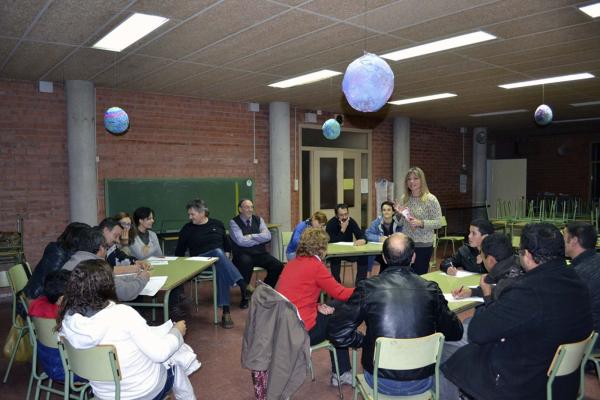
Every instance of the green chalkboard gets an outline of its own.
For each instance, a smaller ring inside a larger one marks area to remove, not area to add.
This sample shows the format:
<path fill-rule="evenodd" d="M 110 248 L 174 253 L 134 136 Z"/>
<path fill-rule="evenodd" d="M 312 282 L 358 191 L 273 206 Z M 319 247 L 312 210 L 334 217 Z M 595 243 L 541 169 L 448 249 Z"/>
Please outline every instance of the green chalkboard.
<path fill-rule="evenodd" d="M 177 231 L 188 221 L 186 205 L 190 200 L 198 198 L 205 200 L 210 211 L 210 216 L 220 220 L 227 226 L 228 221 L 237 214 L 237 202 L 243 198 L 254 199 L 254 181 L 248 178 L 198 178 L 194 179 L 105 179 L 105 204 L 107 216 L 112 216 L 121 211 L 125 211 L 132 215 L 134 210 L 142 205 L 152 208 L 156 214 L 153 230 L 157 232 Z"/>

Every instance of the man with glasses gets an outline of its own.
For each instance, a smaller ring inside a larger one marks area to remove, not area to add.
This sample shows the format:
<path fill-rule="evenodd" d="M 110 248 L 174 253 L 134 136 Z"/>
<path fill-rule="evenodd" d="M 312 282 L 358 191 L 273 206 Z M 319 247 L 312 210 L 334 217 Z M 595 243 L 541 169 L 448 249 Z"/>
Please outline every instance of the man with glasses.
<path fill-rule="evenodd" d="M 469 324 L 468 333 L 469 344 L 459 349 L 442 367 L 445 376 L 469 396 L 479 399 L 494 400 L 522 399 L 541 400 L 546 398 L 547 371 L 559 345 L 585 340 L 593 330 L 589 293 L 585 285 L 579 278 L 573 269 L 566 266 L 564 240 L 559 230 L 553 225 L 546 223 L 527 224 L 522 231 L 519 258 L 525 274 L 503 290 L 496 300 L 476 313 Z M 553 385 L 554 399 L 573 399 L 577 397 L 579 378 L 579 369 L 572 374 L 558 378 Z"/>

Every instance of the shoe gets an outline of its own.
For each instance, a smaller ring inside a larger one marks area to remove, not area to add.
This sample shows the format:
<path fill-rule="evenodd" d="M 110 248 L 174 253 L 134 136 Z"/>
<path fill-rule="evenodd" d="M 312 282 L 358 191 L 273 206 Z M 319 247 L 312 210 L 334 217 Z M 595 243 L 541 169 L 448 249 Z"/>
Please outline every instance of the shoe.
<path fill-rule="evenodd" d="M 243 309 L 247 309 L 249 306 L 249 298 L 247 297 L 243 297 L 240 303 L 240 308 Z"/>
<path fill-rule="evenodd" d="M 337 387 L 341 384 L 342 385 L 352 385 L 352 373 L 351 371 L 347 371 L 340 375 L 340 379 L 338 383 L 337 375 L 334 372 L 331 377 L 331 385 L 335 387 Z"/>
<path fill-rule="evenodd" d="M 255 289 L 256 288 L 249 284 L 248 284 L 245 289 L 248 295 L 250 296 L 254 293 Z"/>
<path fill-rule="evenodd" d="M 221 326 L 225 329 L 229 329 L 233 328 L 234 324 L 232 320 L 231 315 L 230 313 L 225 313 L 222 315 Z"/>

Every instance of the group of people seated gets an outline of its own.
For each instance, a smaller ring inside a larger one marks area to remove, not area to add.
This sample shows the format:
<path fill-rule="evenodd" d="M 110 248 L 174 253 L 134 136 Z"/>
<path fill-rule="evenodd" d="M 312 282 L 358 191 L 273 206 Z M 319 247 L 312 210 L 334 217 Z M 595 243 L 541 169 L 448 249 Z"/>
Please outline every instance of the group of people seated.
<path fill-rule="evenodd" d="M 209 208 L 203 200 L 193 200 L 186 206 L 189 222 L 180 229 L 175 255 L 216 257 L 217 304 L 223 309 L 221 327 L 231 329 L 230 291 L 233 286 L 240 290 L 240 308 L 247 308 L 254 288 L 250 284 L 253 268 L 258 265 L 268 271 L 264 280 L 296 306 L 312 346 L 328 338 L 335 346 L 340 376 L 334 373 L 333 355 L 331 384 L 337 386 L 353 382 L 348 348 L 362 348 L 361 362 L 367 383 L 373 387 L 374 351 L 376 338 L 417 338 L 440 332 L 446 336 L 442 359 L 441 399 L 471 398 L 476 399 L 545 399 L 546 372 L 558 345 L 585 340 L 593 330 L 600 330 L 600 255 L 595 252 L 597 233 L 590 223 L 570 222 L 562 233 L 553 225 L 535 222 L 524 227 L 517 256 L 508 235 L 495 233 L 491 222 L 479 218 L 470 222 L 468 240 L 454 255 L 442 261 L 440 270 L 451 276 L 462 270 L 482 274 L 478 287 L 458 287 L 451 293 L 456 299 L 477 296 L 484 300 L 472 317 L 460 323 L 437 284 L 420 276 L 428 271 L 434 230 L 440 227 L 439 202 L 428 192 L 422 171 L 415 169 L 407 175 L 407 199 L 381 203 L 381 215 L 363 232 L 345 204 L 335 206 L 335 216 L 329 220 L 319 211 L 297 225 L 287 248 L 287 265 L 271 255 L 266 247 L 272 236 L 264 220 L 255 214 L 253 201 L 244 198 L 238 205 L 239 214 L 229 221 L 228 231 L 222 222 L 209 217 Z M 31 316 L 57 319 L 57 331 L 79 349 L 106 343 L 116 345 L 122 369 L 121 399 L 160 399 L 172 389 L 177 398 L 190 398 L 189 374 L 198 368 L 186 369 L 179 359 L 196 355 L 183 341 L 187 324 L 174 308 L 171 314 L 175 322 L 165 328 L 151 327 L 136 310 L 119 302 L 135 300 L 150 278 L 148 258 L 163 255 L 156 234 L 152 231 L 155 215 L 152 209 L 140 206 L 131 217 L 123 212 L 92 227 L 78 222 L 70 223 L 56 241 L 48 245 L 26 288 Z M 378 392 L 389 395 L 415 395 L 433 388 L 432 366 L 403 372 L 379 369 Z M 325 264 L 328 243 L 350 242 L 359 247 L 368 242 L 383 242 L 381 255 L 347 258 L 358 264 L 355 287 L 345 287 L 339 279 L 341 258 L 328 258 L 330 271 Z M 556 398 L 575 398 L 579 382 L 577 376 L 569 375 L 555 380 Z M 65 378 L 57 354 L 43 347 L 40 353 L 45 371 L 54 370 L 56 379 Z M 97 398 L 112 398 L 115 388 L 110 383 L 90 382 Z M 170 293 L 176 306 L 184 303 L 182 289 Z M 379 273 L 367 279 L 368 271 L 375 261 L 380 265 Z M 318 303 L 321 291 L 329 295 L 329 302 Z"/>

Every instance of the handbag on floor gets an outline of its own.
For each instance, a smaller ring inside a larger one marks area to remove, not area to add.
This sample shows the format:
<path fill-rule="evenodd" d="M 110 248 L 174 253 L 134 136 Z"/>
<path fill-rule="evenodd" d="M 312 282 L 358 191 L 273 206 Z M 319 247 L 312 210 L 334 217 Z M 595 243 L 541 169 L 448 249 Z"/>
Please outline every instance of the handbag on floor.
<path fill-rule="evenodd" d="M 14 360 L 22 362 L 30 361 L 32 357 L 32 348 L 29 337 L 29 332 L 25 331 L 18 344 L 18 346 Z M 5 358 L 10 359 L 10 358 L 19 338 L 20 330 L 11 325 L 11 328 L 6 339 L 3 349 L 3 354 Z M 26 326 L 21 316 L 17 315 L 16 320 L 17 324 L 21 326 Z"/>

